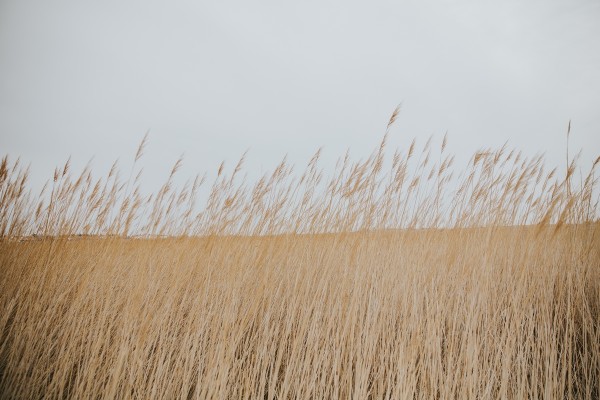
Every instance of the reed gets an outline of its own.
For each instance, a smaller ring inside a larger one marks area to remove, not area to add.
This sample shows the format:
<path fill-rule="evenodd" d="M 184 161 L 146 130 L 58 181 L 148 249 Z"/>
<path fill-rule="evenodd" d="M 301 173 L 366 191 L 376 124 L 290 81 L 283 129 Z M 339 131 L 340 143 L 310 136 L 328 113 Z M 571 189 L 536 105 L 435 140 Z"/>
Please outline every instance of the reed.
<path fill-rule="evenodd" d="M 565 177 L 547 169 L 541 156 L 530 158 L 510 148 L 486 149 L 475 153 L 464 170 L 457 170 L 445 136 L 438 148 L 432 140 L 388 153 L 387 134 L 367 159 L 355 160 L 346 152 L 329 173 L 319 167 L 320 149 L 298 175 L 286 159 L 254 183 L 243 179 L 245 154 L 231 170 L 222 163 L 212 184 L 204 189 L 206 174 L 177 187 L 174 178 L 184 160 L 177 160 L 166 183 L 154 194 L 144 194 L 140 184 L 142 154 L 147 140 L 142 141 L 127 180 L 121 179 L 116 162 L 106 177 L 95 177 L 89 165 L 74 176 L 69 162 L 58 169 L 41 192 L 34 195 L 27 186 L 28 169 L 4 156 L 0 173 L 0 398 L 385 398 L 389 399 L 524 398 L 599 398 L 600 392 L 600 232 L 596 170 L 600 157 L 579 182 L 573 180 L 578 158 L 569 159 Z M 197 204 L 199 190 L 209 191 L 206 204 Z"/>

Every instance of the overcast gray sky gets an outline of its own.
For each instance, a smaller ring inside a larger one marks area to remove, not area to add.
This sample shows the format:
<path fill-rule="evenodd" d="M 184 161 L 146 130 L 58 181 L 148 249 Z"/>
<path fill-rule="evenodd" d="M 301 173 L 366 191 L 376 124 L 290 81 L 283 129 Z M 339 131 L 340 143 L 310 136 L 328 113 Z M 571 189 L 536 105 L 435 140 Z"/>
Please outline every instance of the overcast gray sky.
<path fill-rule="evenodd" d="M 448 130 L 451 150 L 465 158 L 480 147 L 510 145 L 531 154 L 546 152 L 548 164 L 564 163 L 566 126 L 573 119 L 572 149 L 583 148 L 584 167 L 600 153 L 600 2 L 596 0 L 410 1 L 254 1 L 0 0 L 0 150 L 32 163 L 34 185 L 50 177 L 54 167 L 72 154 L 77 167 L 95 155 L 94 167 L 102 171 L 116 158 L 131 159 L 143 134 L 150 129 L 150 141 L 144 163 L 150 179 L 163 180 L 170 165 L 185 151 L 184 176 L 214 168 L 224 159 L 232 164 L 248 147 L 250 170 L 270 169 L 285 154 L 302 165 L 318 146 L 324 146 L 326 158 L 337 156 L 348 147 L 359 157 L 378 144 L 394 106 L 402 102 L 402 112 L 393 130 L 392 145 L 407 145 L 414 136 L 424 142 L 431 133 L 440 138 Z"/>

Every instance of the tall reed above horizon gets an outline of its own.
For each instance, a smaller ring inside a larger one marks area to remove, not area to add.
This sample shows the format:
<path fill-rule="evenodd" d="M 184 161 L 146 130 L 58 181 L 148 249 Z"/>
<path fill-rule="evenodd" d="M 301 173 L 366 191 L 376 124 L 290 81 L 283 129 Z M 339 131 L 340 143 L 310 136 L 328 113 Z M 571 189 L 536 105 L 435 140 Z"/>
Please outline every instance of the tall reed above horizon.
<path fill-rule="evenodd" d="M 147 134 L 139 145 L 128 179 L 121 179 L 116 161 L 105 177 L 95 177 L 89 164 L 76 174 L 71 170 L 70 161 L 55 169 L 54 174 L 39 193 L 33 193 L 28 186 L 28 170 L 19 159 L 12 162 L 5 155 L 0 166 L 0 237 L 92 235 L 145 236 L 268 235 L 287 233 L 316 233 L 366 230 L 469 227 L 497 225 L 554 224 L 577 224 L 597 221 L 599 196 L 595 171 L 600 161 L 598 157 L 585 177 L 578 181 L 574 179 L 578 158 L 567 159 L 566 176 L 559 176 L 556 169 L 547 169 L 542 155 L 528 157 L 513 148 L 485 149 L 474 153 L 464 169 L 456 169 L 453 155 L 447 153 L 447 134 L 435 150 L 431 138 L 419 149 L 415 138 L 407 149 L 395 149 L 390 157 L 388 150 L 388 131 L 382 140 L 369 157 L 363 160 L 353 160 L 348 152 L 339 158 L 333 171 L 326 171 L 319 165 L 321 149 L 315 153 L 301 174 L 294 173 L 294 167 L 284 158 L 273 171 L 266 173 L 255 182 L 247 182 L 243 175 L 246 152 L 231 171 L 226 171 L 225 162 L 221 163 L 204 204 L 198 204 L 198 191 L 206 182 L 206 175 L 200 175 L 180 186 L 174 184 L 174 177 L 182 165 L 182 157 L 175 162 L 167 180 L 156 193 L 144 194 L 140 184 L 143 168 L 139 166 L 148 138 Z M 397 117 L 395 112 L 387 130 Z"/>

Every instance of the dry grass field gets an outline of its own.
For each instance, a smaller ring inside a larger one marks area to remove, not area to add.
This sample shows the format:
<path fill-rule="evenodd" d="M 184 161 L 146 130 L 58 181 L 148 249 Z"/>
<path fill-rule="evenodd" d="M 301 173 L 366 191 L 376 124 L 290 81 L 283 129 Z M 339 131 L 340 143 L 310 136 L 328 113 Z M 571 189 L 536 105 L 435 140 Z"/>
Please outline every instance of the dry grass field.
<path fill-rule="evenodd" d="M 115 167 L 106 178 L 93 178 L 89 167 L 72 177 L 69 164 L 58 169 L 42 195 L 32 195 L 27 188 L 27 170 L 5 158 L 0 173 L 0 398 L 30 398 L 370 399 L 596 399 L 600 397 L 600 229 L 595 169 L 575 179 L 575 161 L 570 161 L 566 176 L 546 170 L 541 157 L 530 159 L 506 148 L 479 152 L 460 175 L 454 176 L 453 158 L 445 154 L 446 139 L 437 153 L 429 141 L 419 152 L 414 145 L 387 158 L 385 139 L 369 158 L 358 162 L 345 155 L 330 175 L 318 168 L 318 152 L 299 176 L 285 161 L 253 185 L 240 178 L 244 158 L 230 172 L 221 165 L 207 201 L 198 213 L 194 200 L 203 178 L 177 189 L 170 178 L 158 193 L 145 196 L 138 185 L 136 164 L 129 179 L 121 181 Z M 134 160 L 142 158 L 144 141 Z"/>

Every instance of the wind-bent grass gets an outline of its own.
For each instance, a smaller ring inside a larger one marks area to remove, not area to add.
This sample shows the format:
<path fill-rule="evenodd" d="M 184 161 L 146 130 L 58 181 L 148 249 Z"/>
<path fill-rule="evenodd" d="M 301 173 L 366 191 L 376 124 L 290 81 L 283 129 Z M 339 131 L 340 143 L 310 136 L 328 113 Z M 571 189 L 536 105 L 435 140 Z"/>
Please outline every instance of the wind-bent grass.
<path fill-rule="evenodd" d="M 453 176 L 453 158 L 445 154 L 446 138 L 435 158 L 429 141 L 417 157 L 416 145 L 385 159 L 385 139 L 368 160 L 353 162 L 347 154 L 328 178 L 318 166 L 318 152 L 300 176 L 285 161 L 253 186 L 239 179 L 243 158 L 229 176 L 222 165 L 205 206 L 198 213 L 194 198 L 204 180 L 199 178 L 182 188 L 173 187 L 173 177 L 182 162 L 178 160 L 167 183 L 154 196 L 143 196 L 137 178 L 121 182 L 116 165 L 106 179 L 94 179 L 89 167 L 72 179 L 69 164 L 57 170 L 45 193 L 35 197 L 27 191 L 27 172 L 4 158 L 0 170 L 0 398 L 390 398 L 598 398 L 600 394 L 600 228 L 594 168 L 578 185 L 573 182 L 574 162 L 569 165 L 566 177 L 544 169 L 541 157 L 530 159 L 507 149 L 477 152 L 463 175 Z M 135 158 L 141 158 L 144 141 Z"/>

